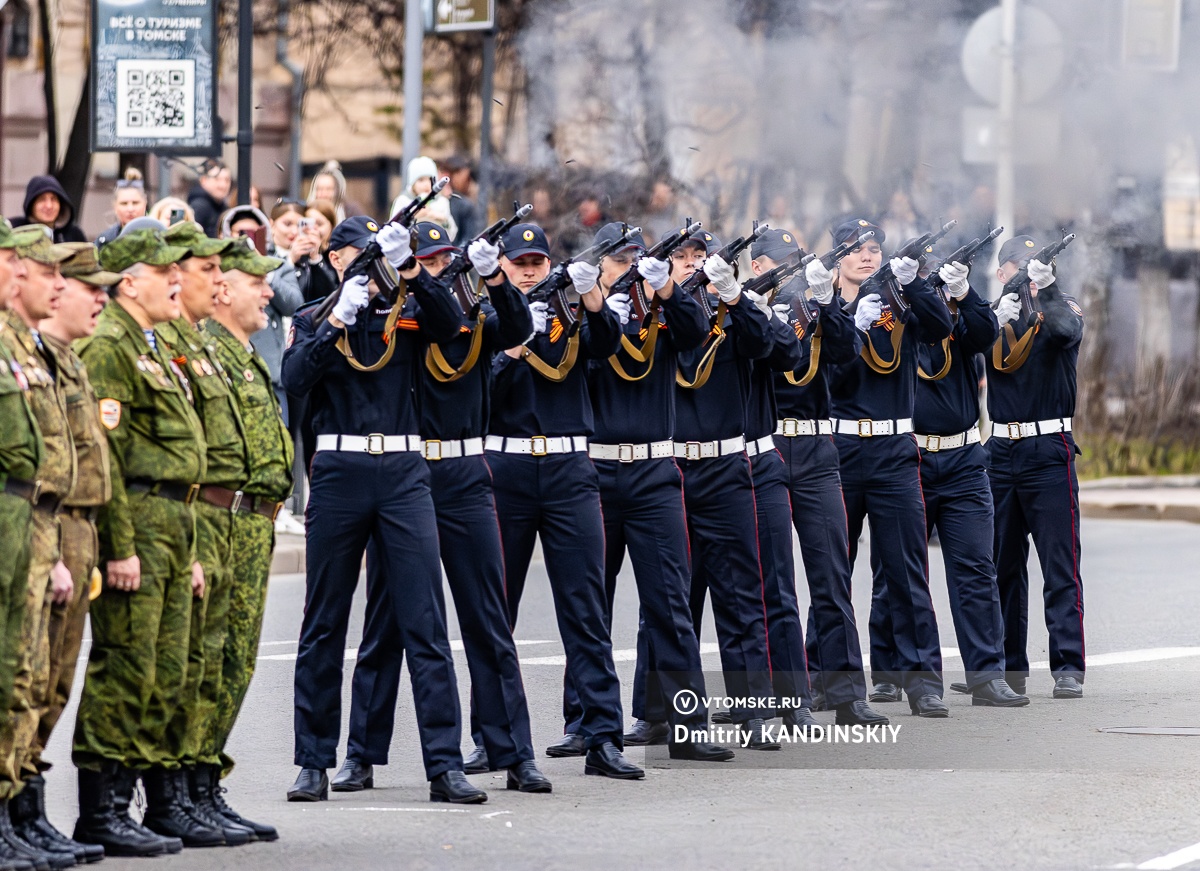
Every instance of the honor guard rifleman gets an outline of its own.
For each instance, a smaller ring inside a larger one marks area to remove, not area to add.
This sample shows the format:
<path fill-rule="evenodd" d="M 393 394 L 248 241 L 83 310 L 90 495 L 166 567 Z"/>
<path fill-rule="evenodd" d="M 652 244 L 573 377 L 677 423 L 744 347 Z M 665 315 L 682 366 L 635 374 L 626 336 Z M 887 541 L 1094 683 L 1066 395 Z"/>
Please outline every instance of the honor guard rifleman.
<path fill-rule="evenodd" d="M 485 802 L 487 795 L 466 780 L 460 749 L 460 710 L 442 593 L 436 521 L 420 425 L 418 394 L 421 331 L 432 341 L 447 343 L 459 335 L 463 314 L 448 290 L 413 258 L 409 231 L 397 222 L 380 228 L 367 217 L 354 217 L 336 227 L 329 244 L 334 268 L 347 269 L 363 253 L 373 260 L 368 272 L 345 279 L 335 299 L 299 311 L 293 324 L 294 334 L 283 360 L 283 383 L 289 393 L 308 396 L 316 442 L 306 523 L 307 551 L 306 599 L 295 676 L 295 764 L 302 769 L 287 797 L 295 802 L 324 800 L 328 791 L 327 769 L 335 766 L 340 722 L 342 673 L 349 612 L 367 542 L 374 537 L 381 564 L 380 574 L 408 655 L 418 727 L 431 801 Z M 413 329 L 400 328 L 407 293 L 414 297 Z"/>
<path fill-rule="evenodd" d="M 505 769 L 507 789 L 547 794 L 553 787 L 535 765 L 528 709 L 516 649 L 509 626 L 499 532 L 484 447 L 490 407 L 491 357 L 497 352 L 520 345 L 532 332 L 532 321 L 525 297 L 508 282 L 499 267 L 499 248 L 484 236 L 472 242 L 465 253 L 451 244 L 447 231 L 437 224 L 423 222 L 415 225 L 416 258 L 432 276 L 448 275 L 469 317 L 460 334 L 446 343 L 424 342 L 420 370 L 421 430 L 430 471 L 441 558 L 455 603 L 470 673 L 475 749 L 465 763 L 466 774 Z M 368 549 L 368 597 L 363 637 L 354 671 L 347 758 L 331 787 L 335 791 L 356 791 L 374 786 L 373 764 L 387 764 L 404 651 L 380 573 L 381 559 L 376 541 Z M 471 268 L 484 278 L 486 297 L 468 283 Z"/>
<path fill-rule="evenodd" d="M 1076 398 L 1076 368 L 1084 321 L 1080 305 L 1061 290 L 1052 265 L 1032 257 L 1039 252 L 1033 239 L 1019 235 L 1000 248 L 998 277 L 1006 284 L 996 312 L 1001 325 L 1001 338 L 987 355 L 988 403 L 993 435 L 988 443 L 988 470 L 995 510 L 995 563 L 1004 623 L 1004 648 L 1009 684 L 1023 694 L 1029 670 L 1027 650 L 1029 536 L 1033 537 L 1044 580 L 1044 601 L 1054 698 L 1070 699 L 1082 697 L 1085 664 L 1078 486 L 1074 460 L 1078 450 L 1071 434 Z"/>
<path fill-rule="evenodd" d="M 80 343 L 80 354 L 99 400 L 98 407 L 110 448 L 112 499 L 99 514 L 100 558 L 105 581 L 103 591 L 91 606 L 92 645 L 75 730 L 73 760 L 79 769 L 79 816 L 74 839 L 102 845 L 112 855 L 154 855 L 182 848 L 180 839 L 161 837 L 132 820 L 128 811 L 137 778 L 162 768 L 171 755 L 167 743 L 168 728 L 184 701 L 187 678 L 189 625 L 194 592 L 203 585 L 203 573 L 196 559 L 193 502 L 206 468 L 203 428 L 189 400 L 188 391 L 156 337 L 154 327 L 180 317 L 180 261 L 189 255 L 187 249 L 168 246 L 159 230 L 128 228 L 99 255 L 104 269 L 121 274 L 113 302 L 104 308 L 94 335 Z"/>

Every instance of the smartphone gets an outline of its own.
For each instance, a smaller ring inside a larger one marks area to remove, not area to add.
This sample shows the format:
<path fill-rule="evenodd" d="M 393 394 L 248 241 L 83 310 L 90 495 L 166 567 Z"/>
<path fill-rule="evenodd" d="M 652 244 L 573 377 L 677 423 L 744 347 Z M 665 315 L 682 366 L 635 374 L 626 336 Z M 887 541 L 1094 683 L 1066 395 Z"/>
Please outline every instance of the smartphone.
<path fill-rule="evenodd" d="M 303 233 L 309 231 L 314 228 L 315 222 L 313 219 L 305 217 L 300 219 L 299 224 L 299 232 Z"/>
<path fill-rule="evenodd" d="M 169 215 L 169 227 L 186 220 L 186 212 L 181 209 L 172 209 Z"/>

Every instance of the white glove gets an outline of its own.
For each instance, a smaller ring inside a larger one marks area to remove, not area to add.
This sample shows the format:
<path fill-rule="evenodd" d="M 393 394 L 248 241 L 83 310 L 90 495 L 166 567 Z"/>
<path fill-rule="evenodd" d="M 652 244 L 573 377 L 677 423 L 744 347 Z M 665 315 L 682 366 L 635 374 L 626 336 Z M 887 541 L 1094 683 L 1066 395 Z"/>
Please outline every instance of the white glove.
<path fill-rule="evenodd" d="M 1030 280 L 1034 284 L 1040 289 L 1048 287 L 1054 283 L 1056 279 L 1052 266 L 1045 264 L 1038 260 L 1034 259 L 1028 263 L 1027 269 Z"/>
<path fill-rule="evenodd" d="M 774 314 L 781 320 L 790 324 L 793 314 L 793 309 L 791 303 L 781 302 L 777 302 L 772 307 Z"/>
<path fill-rule="evenodd" d="M 638 272 L 654 291 L 658 291 L 664 288 L 670 281 L 670 267 L 665 261 L 648 257 L 642 257 L 637 264 Z"/>
<path fill-rule="evenodd" d="M 734 273 L 733 267 L 719 256 L 714 255 L 706 259 L 702 269 L 708 277 L 713 288 L 717 293 L 722 302 L 729 303 L 736 299 L 741 292 Z"/>
<path fill-rule="evenodd" d="M 607 297 L 605 300 L 605 304 L 617 317 L 622 327 L 629 322 L 632 305 L 629 295 L 621 292 Z"/>
<path fill-rule="evenodd" d="M 399 224 L 390 223 L 383 226 L 376 235 L 376 240 L 388 263 L 395 268 L 399 268 L 412 257 L 411 237 L 408 229 Z"/>
<path fill-rule="evenodd" d="M 869 294 L 860 301 L 856 309 L 854 318 L 856 328 L 864 332 L 882 316 L 882 302 L 879 294 Z"/>
<path fill-rule="evenodd" d="M 943 265 L 939 271 L 939 276 L 945 284 L 951 297 L 957 300 L 963 299 L 969 291 L 969 268 L 961 263 L 954 262 Z"/>
<path fill-rule="evenodd" d="M 743 294 L 748 299 L 769 319 L 772 317 L 773 313 L 769 302 L 766 296 L 757 293 L 752 291 L 744 291 Z"/>
<path fill-rule="evenodd" d="M 355 325 L 357 318 L 357 313 L 368 305 L 369 299 L 369 278 L 363 274 L 352 278 L 342 286 L 341 292 L 332 312 L 333 316 L 347 326 Z"/>
<path fill-rule="evenodd" d="M 834 295 L 833 282 L 833 274 L 821 263 L 820 259 L 814 259 L 805 267 L 805 276 L 814 298 L 820 305 L 828 305 L 832 300 Z"/>
<path fill-rule="evenodd" d="M 485 239 L 477 239 L 468 246 L 467 253 L 468 258 L 478 274 L 482 277 L 488 277 L 494 275 L 499 268 L 500 249 Z"/>
<path fill-rule="evenodd" d="M 576 292 L 582 295 L 587 293 L 594 289 L 600 273 L 597 267 L 587 263 L 577 261 L 568 264 L 567 271 Z"/>
<path fill-rule="evenodd" d="M 530 338 L 541 333 L 545 332 L 547 324 L 549 320 L 548 307 L 548 303 L 543 301 L 536 301 L 530 304 L 530 310 L 533 327 L 533 333 Z"/>
<path fill-rule="evenodd" d="M 910 284 L 916 277 L 919 270 L 919 264 L 917 260 L 905 257 L 906 258 L 891 258 L 890 263 L 892 272 L 902 286 Z"/>
<path fill-rule="evenodd" d="M 1010 293 L 1001 298 L 995 310 L 998 322 L 1002 326 L 1018 318 L 1021 310 L 1021 304 L 1018 294 L 1014 293 Z"/>

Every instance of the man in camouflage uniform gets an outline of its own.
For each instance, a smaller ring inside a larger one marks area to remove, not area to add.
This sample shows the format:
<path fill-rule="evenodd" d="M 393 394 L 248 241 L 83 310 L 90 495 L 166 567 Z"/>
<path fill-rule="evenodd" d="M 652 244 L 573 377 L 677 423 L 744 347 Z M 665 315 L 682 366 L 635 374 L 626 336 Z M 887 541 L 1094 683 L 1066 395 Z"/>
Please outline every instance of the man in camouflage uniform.
<path fill-rule="evenodd" d="M 98 554 L 95 519 L 99 509 L 112 495 L 107 440 L 99 418 L 97 401 L 80 358 L 71 350 L 70 343 L 91 335 L 108 297 L 107 288 L 121 280 L 119 275 L 100 270 L 95 246 L 90 243 L 66 243 L 73 254 L 60 265 L 66 285 L 55 311 L 38 325 L 42 341 L 57 367 L 57 381 L 66 403 L 66 412 L 77 460 L 76 486 L 65 500 L 59 516 L 61 557 L 72 578 L 72 589 L 54 586 L 49 624 L 49 678 L 34 699 L 39 719 L 29 762 L 22 773 L 26 784 L 13 803 L 13 824 L 25 840 L 44 848 L 72 852 L 80 863 L 96 861 L 105 856 L 102 846 L 76 843 L 57 830 L 46 817 L 44 772 L 52 766 L 42 759 L 46 744 L 70 697 L 92 589 L 99 594 Z"/>
<path fill-rule="evenodd" d="M 7 711 L 8 727 L 0 737 L 0 837 L 35 865 L 44 862 L 55 868 L 74 866 L 76 857 L 62 846 L 30 843 L 10 823 L 10 814 L 19 825 L 22 818 L 13 800 L 23 788 L 25 777 L 37 773 L 27 771 L 38 724 L 37 698 L 44 698 L 49 676 L 49 625 L 52 591 L 71 593 L 71 574 L 60 558 L 58 513 L 76 483 L 76 458 L 63 395 L 57 381 L 57 365 L 37 331 L 38 323 L 53 312 L 66 285 L 58 265 L 72 252 L 54 244 L 44 234 L 31 243 L 15 249 L 26 262 L 26 275 L 17 281 L 9 310 L 0 317 L 0 339 L 18 364 L 29 386 L 29 402 L 44 440 L 45 454 L 39 473 L 40 488 L 33 505 L 30 558 L 13 691 Z"/>
<path fill-rule="evenodd" d="M 187 249 L 168 246 L 159 230 L 127 230 L 103 249 L 99 259 L 104 269 L 122 274 L 113 302 L 102 311 L 95 334 L 81 343 L 80 356 L 87 367 L 110 448 L 112 499 L 99 514 L 100 557 L 106 588 L 91 606 L 92 645 L 74 736 L 73 760 L 79 768 L 80 818 L 73 837 L 81 842 L 101 844 L 112 855 L 153 855 L 182 848 L 179 839 L 163 838 L 132 822 L 127 809 L 138 776 L 168 761 L 167 729 L 181 703 L 187 678 L 188 635 L 193 594 L 203 595 L 204 577 L 195 556 L 193 499 L 206 470 L 202 426 L 152 329 L 179 316 L 180 261 L 189 255 Z"/>
<path fill-rule="evenodd" d="M 243 425 L 231 393 L 230 378 L 215 355 L 212 340 L 200 331 L 200 324 L 214 312 L 222 255 L 234 241 L 209 239 L 197 224 L 182 221 L 163 233 L 168 244 L 187 249 L 192 255 L 182 262 L 181 316 L 156 328 L 161 348 L 175 374 L 179 377 L 203 426 L 206 445 L 206 472 L 193 507 L 196 517 L 196 553 L 205 573 L 205 594 L 192 603 L 185 696 L 167 730 L 167 757 L 145 777 L 149 805 L 144 823 L 153 831 L 182 838 L 185 846 L 242 845 L 255 837 L 250 830 L 194 805 L 195 775 L 203 736 L 216 714 L 231 590 L 232 518 L 239 501 L 237 496 L 249 476 Z"/>
<path fill-rule="evenodd" d="M 43 440 L 29 402 L 30 384 L 20 364 L 4 342 L 0 342 L 0 539 L 4 544 L 0 549 L 0 710 L 7 711 L 12 698 L 13 681 L 19 655 L 29 575 L 32 512 L 39 488 L 37 479 L 44 452 Z M 24 279 L 28 273 L 28 264 L 17 252 L 18 245 L 27 245 L 45 234 L 39 229 L 14 233 L 9 223 L 0 217 L 0 312 L 7 310 L 18 279 Z M 14 848 L 0 838 L 0 864 L 9 867 L 23 861 Z M 8 716 L 0 717 L 0 737 L 7 741 L 11 728 Z"/>
<path fill-rule="evenodd" d="M 293 445 L 273 389 L 267 364 L 250 343 L 250 336 L 266 325 L 266 306 L 274 294 L 265 279 L 279 261 L 258 255 L 249 245 L 238 244 L 220 258 L 223 275 L 215 313 L 206 323 L 206 336 L 216 343 L 216 353 L 232 383 L 232 390 L 244 424 L 250 473 L 233 525 L 232 595 L 222 661 L 222 673 L 217 714 L 204 738 L 197 780 L 201 791 L 196 803 L 208 805 L 234 823 L 250 827 L 261 841 L 278 838 L 275 828 L 247 820 L 225 804 L 218 781 L 232 770 L 233 762 L 224 749 L 249 686 L 256 663 L 274 541 L 273 520 L 292 488 Z"/>

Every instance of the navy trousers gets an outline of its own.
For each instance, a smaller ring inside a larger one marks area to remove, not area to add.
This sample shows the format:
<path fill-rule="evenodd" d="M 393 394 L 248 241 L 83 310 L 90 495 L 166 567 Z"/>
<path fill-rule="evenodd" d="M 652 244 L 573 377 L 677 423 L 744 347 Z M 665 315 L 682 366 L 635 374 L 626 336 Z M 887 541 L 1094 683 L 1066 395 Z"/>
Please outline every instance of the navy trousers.
<path fill-rule="evenodd" d="M 835 435 L 847 513 L 851 566 L 857 555 L 858 541 L 865 519 L 870 518 L 873 551 L 878 551 L 886 613 L 890 616 L 890 636 L 885 627 L 871 626 L 871 663 L 873 680 L 893 682 L 904 688 L 913 699 L 928 694 L 943 696 L 942 664 L 938 631 L 929 588 L 925 509 L 922 497 L 919 448 L 909 434 L 868 438 L 846 435 Z"/>
<path fill-rule="evenodd" d="M 430 780 L 463 766 L 459 747 L 461 728 L 457 688 L 447 632 L 429 475 L 424 459 L 417 453 L 395 453 L 376 456 L 336 452 L 319 452 L 314 456 L 306 529 L 306 598 L 295 672 L 295 765 L 322 770 L 336 766 L 341 714 L 341 695 L 344 655 L 349 613 L 367 540 L 376 540 L 381 586 L 386 588 L 402 648 L 407 652 L 426 775 Z"/>
<path fill-rule="evenodd" d="M 540 536 L 570 678 L 577 692 L 582 711 L 579 729 L 589 749 L 607 740 L 622 748 L 622 716 L 619 683 L 613 662 L 604 574 L 604 532 L 596 470 L 585 452 L 536 456 L 489 452 L 488 460 L 493 472 L 494 492 L 503 548 L 511 626 L 515 627 L 535 540 Z"/>
<path fill-rule="evenodd" d="M 471 679 L 472 727 L 487 752 L 492 767 L 505 768 L 533 758 L 529 714 L 516 651 L 509 624 L 499 530 L 493 501 L 490 471 L 483 457 L 471 456 L 429 463 L 441 559 L 456 607 Z M 384 582 L 380 583 L 375 541 L 368 548 L 368 598 L 364 632 L 353 675 L 348 757 L 371 764 L 387 764 L 403 654 Z"/>
<path fill-rule="evenodd" d="M 1080 558 L 1078 481 L 1074 464 L 1076 447 L 1070 434 L 1055 434 L 1016 440 L 993 438 L 988 441 L 988 472 L 995 509 L 995 539 L 994 554 L 1004 628 L 1005 671 L 1028 675 L 1028 572 L 1029 538 L 1032 534 L 1044 578 L 1044 608 L 1049 637 L 1050 666 L 1054 676 L 1073 676 L 1082 682 L 1085 670 L 1084 611 Z"/>
<path fill-rule="evenodd" d="M 851 568 L 846 511 L 838 465 L 839 458 L 832 436 L 775 437 L 775 441 L 785 463 L 793 523 L 799 542 L 810 598 L 806 652 L 812 684 L 823 692 L 827 708 L 866 698 L 866 688 L 861 649 L 851 598 Z"/>

